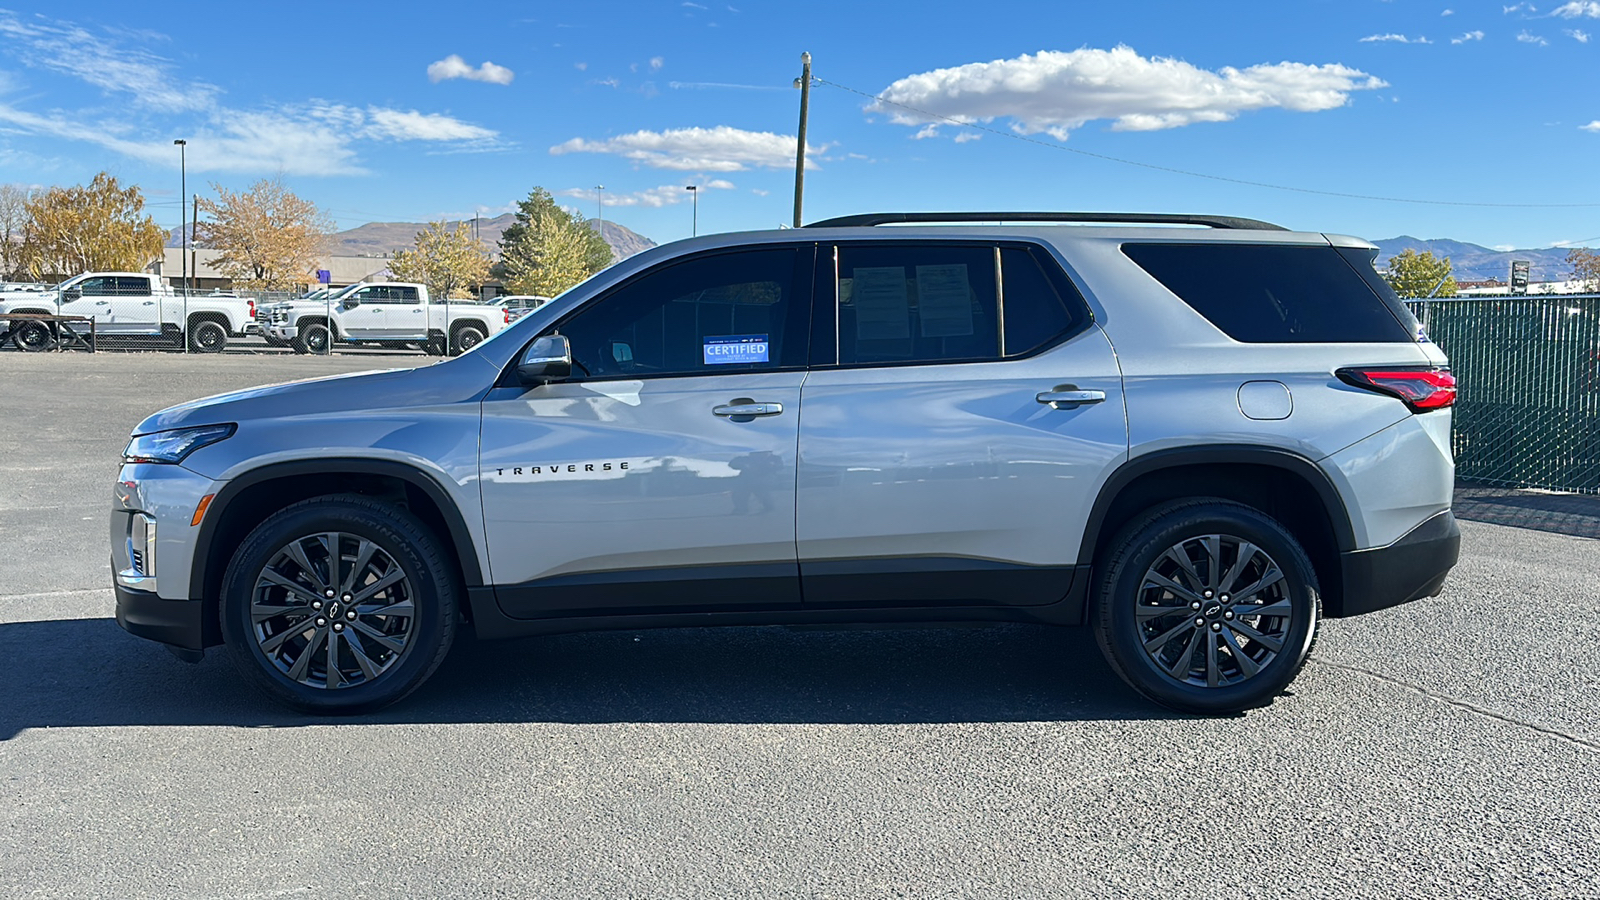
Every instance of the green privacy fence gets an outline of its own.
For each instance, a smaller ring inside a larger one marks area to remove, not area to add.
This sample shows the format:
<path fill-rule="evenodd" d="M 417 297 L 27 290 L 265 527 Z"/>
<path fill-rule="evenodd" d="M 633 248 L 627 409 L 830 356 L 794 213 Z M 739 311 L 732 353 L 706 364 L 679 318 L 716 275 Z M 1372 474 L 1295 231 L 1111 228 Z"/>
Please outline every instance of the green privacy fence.
<path fill-rule="evenodd" d="M 1432 338 L 1448 355 L 1461 389 L 1454 414 L 1453 448 L 1460 482 L 1600 494 L 1600 295 L 1551 295 L 1547 296 L 1472 298 L 1418 301 L 1409 304 Z"/>

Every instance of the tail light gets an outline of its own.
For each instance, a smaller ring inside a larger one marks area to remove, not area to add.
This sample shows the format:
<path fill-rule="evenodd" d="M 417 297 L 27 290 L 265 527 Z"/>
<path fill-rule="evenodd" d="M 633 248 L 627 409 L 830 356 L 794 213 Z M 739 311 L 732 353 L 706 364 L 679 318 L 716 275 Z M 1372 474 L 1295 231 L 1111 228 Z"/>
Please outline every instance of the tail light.
<path fill-rule="evenodd" d="M 509 325 L 512 321 L 512 314 L 509 306 L 503 310 L 504 324 Z"/>
<path fill-rule="evenodd" d="M 250 319 L 254 320 L 257 316 L 256 304 L 253 298 L 247 298 L 248 306 L 248 314 Z"/>
<path fill-rule="evenodd" d="M 1336 377 L 1348 384 L 1401 399 L 1414 412 L 1421 412 L 1453 406 L 1457 397 L 1457 383 L 1449 369 L 1440 367 L 1349 367 L 1336 370 Z"/>

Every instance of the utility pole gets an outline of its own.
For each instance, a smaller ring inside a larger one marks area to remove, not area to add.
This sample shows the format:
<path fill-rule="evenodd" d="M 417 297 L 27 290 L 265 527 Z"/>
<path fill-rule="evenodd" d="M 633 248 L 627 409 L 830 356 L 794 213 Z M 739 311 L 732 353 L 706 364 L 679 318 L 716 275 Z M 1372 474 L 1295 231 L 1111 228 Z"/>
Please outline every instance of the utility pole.
<path fill-rule="evenodd" d="M 794 206 L 793 227 L 801 227 L 804 171 L 809 93 L 809 87 L 811 79 L 811 57 L 809 52 L 803 52 L 801 56 L 803 67 L 802 76 L 794 82 L 801 92 L 799 124 L 798 130 Z"/>
<path fill-rule="evenodd" d="M 603 236 L 603 227 L 604 223 L 603 214 L 603 197 L 604 185 L 596 185 L 595 189 L 597 193 L 597 231 Z"/>
<path fill-rule="evenodd" d="M 188 222 L 184 221 L 185 206 L 182 202 L 182 195 L 186 193 L 186 139 L 177 139 L 172 142 L 180 147 L 180 268 L 181 272 L 180 287 L 183 293 L 183 308 L 184 322 L 182 323 L 183 347 L 184 352 L 188 353 L 188 324 L 187 320 L 188 280 Z"/>
<path fill-rule="evenodd" d="M 189 241 L 189 262 L 187 271 L 185 288 L 188 292 L 192 287 L 192 282 L 197 276 L 197 250 L 193 241 Z M 193 211 L 189 221 L 191 229 L 197 229 L 198 211 L 198 193 L 192 197 Z"/>
<path fill-rule="evenodd" d="M 692 222 L 692 236 L 697 236 L 697 216 L 698 194 L 698 185 L 689 185 L 684 188 L 691 193 L 693 207 Z"/>

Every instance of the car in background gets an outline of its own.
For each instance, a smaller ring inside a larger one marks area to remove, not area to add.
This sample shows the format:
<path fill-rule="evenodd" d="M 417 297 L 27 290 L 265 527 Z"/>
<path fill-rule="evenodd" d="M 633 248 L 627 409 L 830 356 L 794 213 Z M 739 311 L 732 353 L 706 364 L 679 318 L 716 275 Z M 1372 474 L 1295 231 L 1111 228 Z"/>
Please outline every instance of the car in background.
<path fill-rule="evenodd" d="M 506 295 L 487 301 L 487 305 L 498 307 L 507 311 L 506 324 L 512 322 L 549 302 L 551 298 L 534 295 Z"/>

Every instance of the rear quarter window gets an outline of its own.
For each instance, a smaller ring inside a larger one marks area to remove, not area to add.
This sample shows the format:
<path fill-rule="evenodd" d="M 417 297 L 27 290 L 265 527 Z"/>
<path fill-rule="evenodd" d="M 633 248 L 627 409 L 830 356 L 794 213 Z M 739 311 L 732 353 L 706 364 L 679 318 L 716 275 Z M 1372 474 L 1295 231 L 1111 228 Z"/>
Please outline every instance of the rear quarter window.
<path fill-rule="evenodd" d="M 1124 243 L 1122 252 L 1194 310 L 1235 341 L 1250 343 L 1371 343 L 1415 341 L 1414 326 L 1403 323 L 1357 269 L 1334 247 L 1221 243 Z"/>

